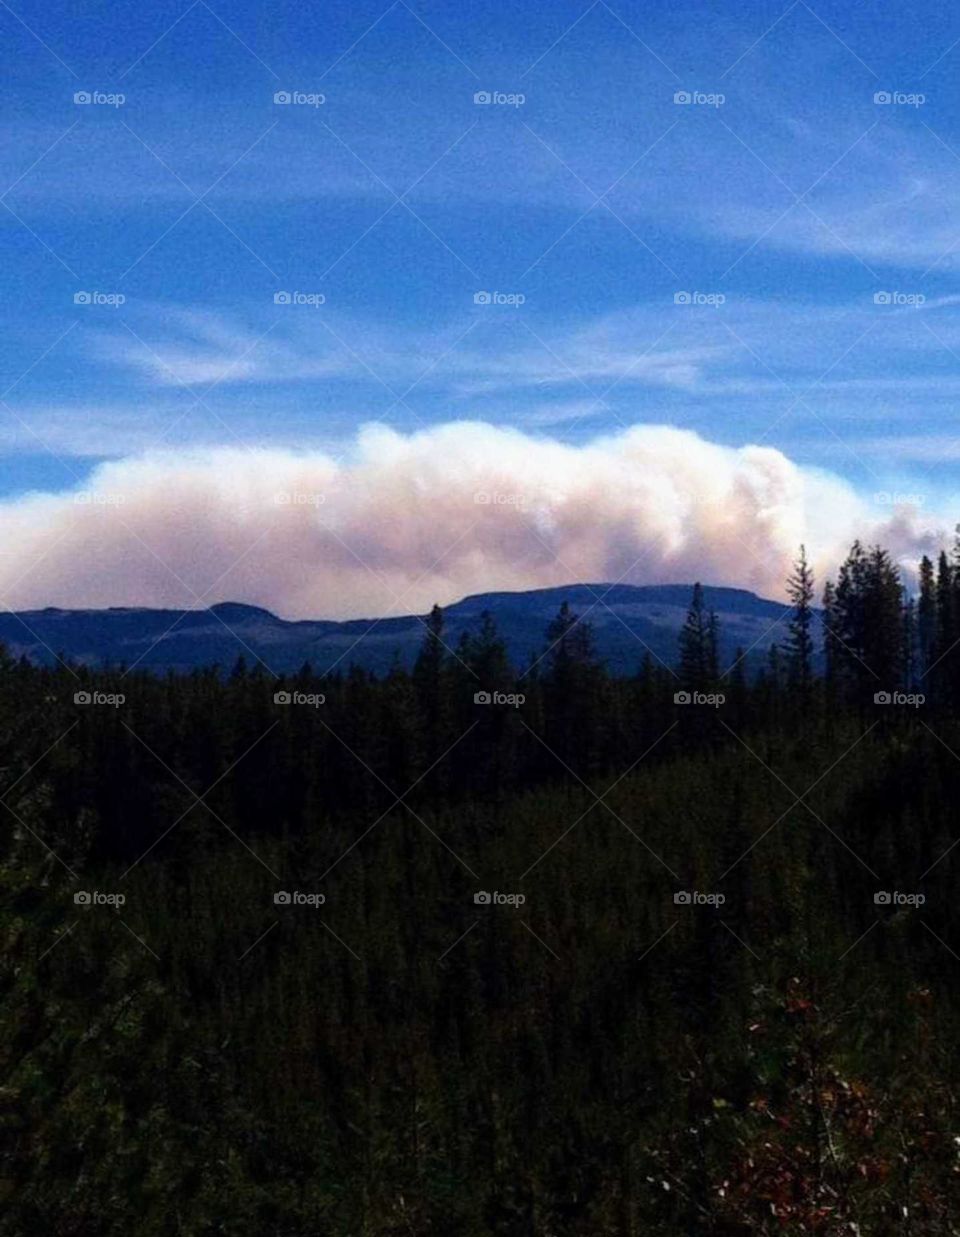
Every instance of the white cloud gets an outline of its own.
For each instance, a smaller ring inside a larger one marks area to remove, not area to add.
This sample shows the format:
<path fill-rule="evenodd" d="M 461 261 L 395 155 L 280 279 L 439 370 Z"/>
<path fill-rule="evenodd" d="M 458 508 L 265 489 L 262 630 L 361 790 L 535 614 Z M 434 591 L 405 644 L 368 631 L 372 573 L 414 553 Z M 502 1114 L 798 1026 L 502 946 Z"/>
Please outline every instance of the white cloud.
<path fill-rule="evenodd" d="M 717 445 L 689 432 L 661 426 L 636 426 L 577 447 L 479 423 L 460 422 L 404 436 L 378 426 L 361 432 L 348 459 L 278 450 L 221 449 L 132 457 L 99 466 L 84 487 L 89 501 L 77 503 L 74 493 L 32 495 L 0 505 L 0 599 L 11 608 L 115 605 L 192 606 L 230 599 L 263 605 L 289 617 L 348 617 L 417 611 L 486 589 L 524 589 L 578 580 L 638 583 L 703 579 L 778 596 L 798 544 L 804 540 L 820 569 L 833 568 L 854 535 L 886 543 L 899 558 L 934 548 L 948 522 L 927 511 L 887 510 L 862 499 L 835 477 L 799 467 L 777 450 L 749 445 L 736 449 Z"/>

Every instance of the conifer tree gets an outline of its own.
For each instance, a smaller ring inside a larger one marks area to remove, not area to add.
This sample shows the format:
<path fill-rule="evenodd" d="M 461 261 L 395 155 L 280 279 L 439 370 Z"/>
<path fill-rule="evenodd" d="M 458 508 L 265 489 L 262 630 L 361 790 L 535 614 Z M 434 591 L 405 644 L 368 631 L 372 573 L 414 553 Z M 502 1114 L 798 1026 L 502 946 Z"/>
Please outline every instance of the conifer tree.
<path fill-rule="evenodd" d="M 867 557 L 861 543 L 856 540 L 840 569 L 831 608 L 831 636 L 835 661 L 835 680 L 840 693 L 863 701 L 865 684 L 868 678 L 874 677 L 865 659 L 867 651 L 867 622 L 865 613 Z"/>
<path fill-rule="evenodd" d="M 838 657 L 838 643 L 834 628 L 836 621 L 836 602 L 835 587 L 832 581 L 828 580 L 825 585 L 822 599 L 823 621 L 823 641 L 824 679 L 828 694 L 832 698 L 836 684 Z"/>
<path fill-rule="evenodd" d="M 720 675 L 719 665 L 720 659 L 719 645 L 720 641 L 719 630 L 719 622 L 715 611 L 711 609 L 708 616 L 706 650 L 706 670 L 707 680 L 711 685 L 716 683 Z"/>
<path fill-rule="evenodd" d="M 938 641 L 936 593 L 933 562 L 924 554 L 919 567 L 919 595 L 917 603 L 917 639 L 918 677 L 922 679 L 932 666 Z"/>
<path fill-rule="evenodd" d="M 939 663 L 939 676 L 942 682 L 947 679 L 945 660 L 956 641 L 956 621 L 957 611 L 954 594 L 954 578 L 956 573 L 945 552 L 941 551 L 938 559 L 936 589 L 937 641 L 935 660 Z"/>
<path fill-rule="evenodd" d="M 690 605 L 685 622 L 679 637 L 679 677 L 684 689 L 704 691 L 716 677 L 716 620 L 706 613 L 701 583 L 697 582 L 694 586 Z"/>
<path fill-rule="evenodd" d="M 482 680 L 492 688 L 496 687 L 505 688 L 509 683 L 512 676 L 506 645 L 498 630 L 495 619 L 489 611 L 485 610 L 481 613 L 479 633 L 471 644 L 471 664 Z"/>
<path fill-rule="evenodd" d="M 791 686 L 798 692 L 800 707 L 804 710 L 808 707 L 813 673 L 813 645 L 812 628 L 813 618 L 812 603 L 814 595 L 814 577 L 807 560 L 805 547 L 801 544 L 799 557 L 787 585 L 788 595 L 794 607 L 789 626 L 787 653 Z"/>
<path fill-rule="evenodd" d="M 898 570 L 886 550 L 876 545 L 870 552 L 867 563 L 862 608 L 864 631 L 863 638 L 864 662 L 876 677 L 871 692 L 879 687 L 892 688 L 900 685 L 904 678 L 903 610 L 904 592 Z"/>
<path fill-rule="evenodd" d="M 918 636 L 917 603 L 915 598 L 909 597 L 904 602 L 902 609 L 902 676 L 904 684 L 911 690 L 916 686 L 918 675 Z"/>
<path fill-rule="evenodd" d="M 589 773 L 595 761 L 601 724 L 598 703 L 600 668 L 595 658 L 593 628 L 569 607 L 565 600 L 545 632 L 548 644 L 547 667 L 544 683 L 545 698 L 551 720 L 547 730 L 548 742 L 565 765 L 583 775 Z"/>
<path fill-rule="evenodd" d="M 563 673 L 569 665 L 584 665 L 593 661 L 594 655 L 592 627 L 571 610 L 568 601 L 563 601 L 557 614 L 547 628 L 546 635 L 549 651 L 549 660 L 555 673 Z"/>

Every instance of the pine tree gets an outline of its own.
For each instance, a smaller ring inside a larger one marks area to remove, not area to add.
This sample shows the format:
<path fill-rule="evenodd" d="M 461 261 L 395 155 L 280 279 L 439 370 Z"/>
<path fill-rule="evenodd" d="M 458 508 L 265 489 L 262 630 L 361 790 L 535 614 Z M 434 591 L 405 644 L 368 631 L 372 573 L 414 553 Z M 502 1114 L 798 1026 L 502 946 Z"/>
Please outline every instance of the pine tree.
<path fill-rule="evenodd" d="M 716 683 L 720 676 L 719 666 L 720 654 L 719 648 L 720 642 L 718 618 L 715 611 L 711 609 L 708 616 L 706 650 L 706 671 L 707 681 L 712 685 Z"/>
<path fill-rule="evenodd" d="M 715 616 L 708 615 L 705 609 L 702 586 L 699 582 L 694 584 L 690 606 L 679 639 L 679 658 L 678 675 L 684 689 L 692 691 L 705 691 L 716 678 L 716 625 Z"/>
<path fill-rule="evenodd" d="M 443 640 L 444 620 L 442 609 L 436 603 L 428 616 L 424 638 L 414 665 L 412 678 L 425 741 L 424 760 L 428 767 L 441 755 L 449 738 L 449 710 L 447 706 L 447 651 Z"/>
<path fill-rule="evenodd" d="M 917 604 L 917 638 L 918 676 L 922 679 L 930 669 L 936 656 L 935 652 L 938 642 L 937 605 L 933 563 L 928 556 L 924 555 L 919 566 L 919 596 Z"/>
<path fill-rule="evenodd" d="M 604 699 L 605 675 L 595 656 L 592 626 L 584 621 L 564 602 L 547 629 L 548 653 L 544 689 L 548 715 L 551 719 L 547 729 L 548 741 L 562 761 L 581 776 L 588 776 L 609 759 L 603 739 L 611 722 L 609 699 Z"/>
<path fill-rule="evenodd" d="M 592 627 L 571 610 L 568 602 L 564 601 L 560 607 L 558 613 L 548 626 L 546 633 L 549 651 L 549 661 L 555 673 L 568 664 L 585 664 L 593 661 L 594 655 Z"/>
<path fill-rule="evenodd" d="M 867 560 L 862 608 L 864 629 L 863 646 L 863 660 L 875 677 L 870 693 L 878 688 L 892 688 L 901 685 L 905 676 L 903 633 L 903 615 L 904 593 L 898 570 L 887 551 L 878 546 L 872 549 Z"/>
<path fill-rule="evenodd" d="M 936 589 L 937 639 L 934 660 L 937 664 L 937 676 L 944 702 L 952 701 L 953 697 L 951 678 L 948 659 L 957 641 L 956 624 L 957 611 L 954 594 L 954 577 L 956 573 L 945 552 L 941 551 L 938 560 Z"/>
<path fill-rule="evenodd" d="M 867 623 L 865 611 L 867 567 L 867 555 L 858 539 L 853 544 L 847 558 L 841 566 L 831 606 L 830 632 L 835 662 L 835 681 L 839 693 L 863 701 L 865 683 L 872 675 L 865 659 L 867 648 Z"/>
<path fill-rule="evenodd" d="M 733 726 L 737 727 L 746 713 L 746 704 L 748 697 L 748 688 L 746 670 L 746 653 L 743 647 L 738 646 L 735 651 L 733 661 L 726 674 L 724 682 L 728 685 L 724 688 L 729 702 L 725 713 L 731 718 Z"/>
<path fill-rule="evenodd" d="M 814 595 L 814 577 L 806 557 L 805 547 L 801 544 L 799 557 L 787 585 L 788 595 L 794 607 L 789 626 L 787 654 L 791 686 L 798 692 L 801 709 L 805 711 L 809 704 L 813 672 L 812 602 Z"/>
<path fill-rule="evenodd" d="M 905 600 L 902 609 L 902 675 L 905 686 L 911 691 L 917 686 L 918 674 L 918 636 L 917 601 L 911 597 Z"/>
<path fill-rule="evenodd" d="M 828 580 L 825 585 L 822 599 L 824 678 L 828 695 L 832 698 L 836 685 L 838 659 L 837 654 L 838 642 L 835 634 L 836 614 L 836 601 L 834 582 Z"/>
<path fill-rule="evenodd" d="M 505 642 L 500 635 L 493 615 L 485 609 L 480 616 L 480 630 L 472 646 L 472 655 L 474 667 L 478 673 L 494 686 L 502 686 L 507 684 L 510 678 L 510 666 Z"/>

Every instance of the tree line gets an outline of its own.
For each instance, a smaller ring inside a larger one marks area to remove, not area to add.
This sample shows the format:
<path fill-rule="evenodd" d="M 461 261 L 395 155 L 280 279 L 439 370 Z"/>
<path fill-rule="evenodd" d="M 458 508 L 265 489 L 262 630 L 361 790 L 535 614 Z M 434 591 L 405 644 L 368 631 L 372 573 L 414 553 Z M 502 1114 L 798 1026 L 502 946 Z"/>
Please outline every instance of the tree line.
<path fill-rule="evenodd" d="M 525 668 L 512 666 L 491 614 L 451 649 L 435 608 L 414 667 L 273 678 L 255 665 L 162 676 L 0 659 L 0 1236 L 49 1230 L 67 1237 L 331 1233 L 331 1237 L 512 1237 L 849 1235 L 935 1237 L 956 1230 L 960 908 L 953 896 L 960 741 L 953 680 L 960 613 L 960 552 L 921 564 L 914 597 L 885 552 L 856 545 L 821 594 L 802 549 L 789 579 L 783 634 L 757 673 L 747 673 L 749 648 L 722 665 L 719 624 L 695 586 L 673 667 L 641 654 L 634 675 L 611 675 L 599 659 L 590 625 L 563 606 L 544 634 L 542 655 Z"/>

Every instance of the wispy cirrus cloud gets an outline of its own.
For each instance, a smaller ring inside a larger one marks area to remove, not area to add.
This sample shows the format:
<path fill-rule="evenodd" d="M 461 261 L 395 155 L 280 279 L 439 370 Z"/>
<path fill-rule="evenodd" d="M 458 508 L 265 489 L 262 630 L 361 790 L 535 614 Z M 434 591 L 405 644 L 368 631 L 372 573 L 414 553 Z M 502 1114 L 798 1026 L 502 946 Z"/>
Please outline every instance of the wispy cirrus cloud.
<path fill-rule="evenodd" d="M 568 386 L 595 395 L 620 387 L 686 391 L 697 395 L 732 394 L 763 396 L 792 387 L 824 392 L 952 390 L 955 353 L 960 353 L 960 321 L 947 312 L 960 298 L 953 295 L 920 297 L 918 305 L 876 304 L 877 292 L 863 291 L 857 298 L 833 304 L 753 300 L 725 293 L 716 307 L 676 303 L 676 293 L 585 321 L 571 320 L 547 305 L 491 313 L 486 307 L 464 306 L 459 316 L 424 328 L 352 318 L 330 305 L 292 312 L 286 307 L 247 305 L 244 317 L 200 307 L 143 306 L 134 326 L 93 327 L 77 334 L 77 345 L 108 363 L 137 373 L 154 385 L 205 386 L 320 382 L 333 379 L 438 387 L 460 400 L 489 393 L 555 390 Z"/>

